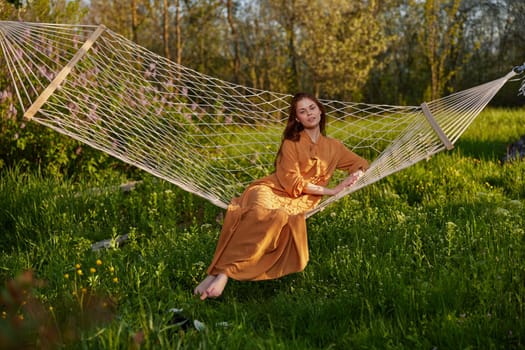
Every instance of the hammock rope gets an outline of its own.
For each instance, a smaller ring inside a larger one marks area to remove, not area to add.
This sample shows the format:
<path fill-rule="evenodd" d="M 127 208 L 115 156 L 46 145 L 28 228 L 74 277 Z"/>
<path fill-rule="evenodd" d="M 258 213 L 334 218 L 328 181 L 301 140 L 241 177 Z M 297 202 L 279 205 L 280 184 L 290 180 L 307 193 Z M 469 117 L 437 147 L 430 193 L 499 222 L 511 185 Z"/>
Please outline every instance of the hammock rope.
<path fill-rule="evenodd" d="M 71 25 L 0 21 L 0 45 L 15 90 L 25 117 L 60 132 L 204 198 L 223 208 L 251 182 L 272 172 L 274 158 L 280 143 L 291 95 L 255 89 L 223 81 L 177 64 L 151 52 L 103 26 Z M 327 128 L 329 136 L 339 139 L 355 152 L 372 161 L 370 169 L 351 187 L 335 196 L 326 199 L 306 216 L 311 216 L 342 197 L 453 146 L 456 141 L 506 82 L 523 71 L 513 70 L 501 78 L 418 106 L 396 106 L 327 100 L 321 100 L 327 111 Z"/>

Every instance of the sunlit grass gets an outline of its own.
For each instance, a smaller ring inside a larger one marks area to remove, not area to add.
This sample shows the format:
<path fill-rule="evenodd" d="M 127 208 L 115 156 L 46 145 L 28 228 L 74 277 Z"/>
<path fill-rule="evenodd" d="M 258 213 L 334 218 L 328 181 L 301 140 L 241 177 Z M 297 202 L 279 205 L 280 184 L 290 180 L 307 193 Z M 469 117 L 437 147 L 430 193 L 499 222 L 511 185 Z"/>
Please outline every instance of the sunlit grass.
<path fill-rule="evenodd" d="M 18 340 L 63 344 L 65 348 L 119 348 L 304 349 L 438 349 L 487 348 L 516 349 L 524 347 L 525 321 L 525 184 L 525 162 L 503 165 L 498 161 L 505 151 L 505 145 L 525 134 L 525 115 L 519 111 L 489 110 L 482 114 L 452 151 L 438 155 L 348 196 L 308 219 L 310 261 L 305 271 L 278 280 L 261 282 L 230 282 L 222 298 L 202 302 L 192 296 L 192 289 L 204 275 L 214 249 L 220 226 L 222 210 L 165 182 L 145 174 L 133 191 L 123 192 L 118 186 L 127 180 L 121 174 L 108 172 L 101 180 L 70 181 L 11 171 L 0 174 L 0 228 L 2 232 L 0 268 L 1 280 L 21 286 L 20 299 L 7 298 L 9 288 L 2 288 L 0 307 L 0 344 L 16 344 Z M 92 242 L 125 234 L 130 236 L 125 246 L 92 252 Z M 182 316 L 204 323 L 206 329 L 185 328 L 173 323 L 173 308 L 182 309 Z M 20 275 L 31 269 L 31 278 L 20 284 Z M 37 329 L 44 324 L 49 332 L 39 336 Z M 28 305 L 38 305 L 43 312 L 35 314 Z"/>

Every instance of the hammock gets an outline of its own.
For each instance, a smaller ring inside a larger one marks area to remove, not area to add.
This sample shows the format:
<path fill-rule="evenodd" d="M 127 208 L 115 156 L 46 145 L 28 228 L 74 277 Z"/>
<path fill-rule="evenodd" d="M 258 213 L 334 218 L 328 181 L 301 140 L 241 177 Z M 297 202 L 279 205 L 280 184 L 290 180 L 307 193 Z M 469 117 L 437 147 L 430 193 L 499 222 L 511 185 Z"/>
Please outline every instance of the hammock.
<path fill-rule="evenodd" d="M 49 24 L 0 21 L 0 46 L 25 117 L 85 143 L 206 199 L 223 208 L 251 182 L 272 172 L 274 158 L 279 146 L 287 115 L 291 95 L 255 89 L 226 82 L 177 64 L 151 52 L 102 26 Z M 523 66 L 514 69 L 502 78 L 417 106 L 396 106 L 321 100 L 327 110 L 327 129 L 330 136 L 339 139 L 355 152 L 371 161 L 370 169 L 351 187 L 337 195 L 326 199 L 306 215 L 312 215 L 342 197 L 453 146 L 455 142 L 503 85 L 512 77 L 523 72 Z"/>

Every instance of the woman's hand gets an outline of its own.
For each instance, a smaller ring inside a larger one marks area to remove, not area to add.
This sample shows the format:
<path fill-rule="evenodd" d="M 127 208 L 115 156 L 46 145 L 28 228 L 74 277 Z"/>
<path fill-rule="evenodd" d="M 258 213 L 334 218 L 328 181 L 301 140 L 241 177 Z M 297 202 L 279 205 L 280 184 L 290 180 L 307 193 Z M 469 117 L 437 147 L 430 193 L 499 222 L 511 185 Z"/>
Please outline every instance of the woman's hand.
<path fill-rule="evenodd" d="M 358 171 L 351 174 L 342 181 L 337 186 L 332 189 L 333 193 L 332 195 L 336 195 L 337 194 L 346 188 L 351 186 L 365 173 L 361 170 L 358 170 Z"/>

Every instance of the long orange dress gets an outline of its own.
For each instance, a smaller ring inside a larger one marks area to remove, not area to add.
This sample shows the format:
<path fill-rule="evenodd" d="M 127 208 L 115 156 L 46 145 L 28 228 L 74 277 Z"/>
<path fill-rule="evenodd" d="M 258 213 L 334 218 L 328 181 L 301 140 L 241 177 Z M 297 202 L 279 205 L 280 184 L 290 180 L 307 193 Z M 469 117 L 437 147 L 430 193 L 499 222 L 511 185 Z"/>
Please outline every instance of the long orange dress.
<path fill-rule="evenodd" d="M 235 280 L 261 280 L 278 278 L 285 275 L 301 271 L 305 268 L 309 258 L 305 213 L 318 204 L 323 196 L 304 194 L 303 190 L 308 183 L 325 187 L 336 169 L 346 170 L 351 173 L 360 169 L 365 170 L 368 166 L 368 162 L 345 147 L 340 141 L 321 135 L 315 144 L 306 133 L 302 131 L 298 142 L 285 140 L 282 146 L 282 152 L 276 165 L 275 173 L 251 183 L 240 197 L 234 198 L 228 207 L 215 253 L 207 273 L 213 276 L 222 273 Z"/>

